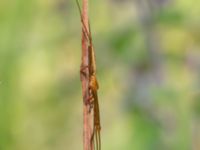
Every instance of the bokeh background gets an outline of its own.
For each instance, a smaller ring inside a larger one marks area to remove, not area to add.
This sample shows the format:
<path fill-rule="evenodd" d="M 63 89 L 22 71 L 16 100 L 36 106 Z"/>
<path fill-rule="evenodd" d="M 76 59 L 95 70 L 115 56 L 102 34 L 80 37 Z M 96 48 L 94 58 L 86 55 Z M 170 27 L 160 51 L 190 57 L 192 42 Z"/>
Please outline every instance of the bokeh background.
<path fill-rule="evenodd" d="M 200 19 L 200 1 L 196 0 L 89 0 L 90 19 L 97 60 L 97 71 L 100 84 L 99 96 L 101 113 L 102 131 L 102 150 L 200 150 Z M 79 72 L 81 57 L 81 29 L 80 18 L 75 0 L 0 0 L 0 150 L 82 150 L 82 96 Z"/>

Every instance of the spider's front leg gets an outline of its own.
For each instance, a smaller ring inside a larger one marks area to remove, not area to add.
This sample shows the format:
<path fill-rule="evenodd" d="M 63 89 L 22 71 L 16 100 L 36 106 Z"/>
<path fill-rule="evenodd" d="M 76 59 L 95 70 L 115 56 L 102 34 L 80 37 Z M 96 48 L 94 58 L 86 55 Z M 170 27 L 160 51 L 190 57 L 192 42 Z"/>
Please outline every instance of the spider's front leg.
<path fill-rule="evenodd" d="M 87 72 L 88 74 L 87 69 L 89 69 L 89 66 L 87 65 L 85 65 L 81 64 L 80 69 L 80 75 L 81 81 L 83 77 L 86 78 L 87 78 Z M 87 106 L 88 103 L 89 105 L 92 98 L 90 95 L 91 95 L 90 92 L 91 94 L 90 89 L 90 87 L 87 88 L 89 88 L 88 92 L 89 90 L 89 96 L 87 96 L 86 92 L 84 95 L 84 102 Z"/>
<path fill-rule="evenodd" d="M 85 76 L 85 78 L 87 74 L 86 69 L 89 69 L 89 66 L 87 64 L 86 66 L 82 64 L 81 63 L 80 70 L 80 74 Z"/>

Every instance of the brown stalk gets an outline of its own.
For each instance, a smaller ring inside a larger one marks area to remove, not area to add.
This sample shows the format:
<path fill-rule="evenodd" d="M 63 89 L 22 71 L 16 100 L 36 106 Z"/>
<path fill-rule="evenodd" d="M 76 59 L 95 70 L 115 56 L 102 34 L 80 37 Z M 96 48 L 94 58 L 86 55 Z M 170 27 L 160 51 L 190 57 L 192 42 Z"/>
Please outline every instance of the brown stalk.
<path fill-rule="evenodd" d="M 83 150 L 93 150 L 93 148 L 91 145 L 92 130 L 91 125 L 92 115 L 89 111 L 90 107 L 86 102 L 88 97 L 89 97 L 89 92 L 88 88 L 89 84 L 89 73 L 88 69 L 86 69 L 84 70 L 84 74 L 82 73 L 82 69 L 84 66 L 88 66 L 88 62 L 89 58 L 88 57 L 88 41 L 85 35 L 84 36 L 85 32 L 82 26 L 82 54 L 81 71 L 80 75 L 82 84 L 83 105 Z M 82 0 L 82 18 L 86 28 L 89 29 L 88 20 L 88 0 Z"/>

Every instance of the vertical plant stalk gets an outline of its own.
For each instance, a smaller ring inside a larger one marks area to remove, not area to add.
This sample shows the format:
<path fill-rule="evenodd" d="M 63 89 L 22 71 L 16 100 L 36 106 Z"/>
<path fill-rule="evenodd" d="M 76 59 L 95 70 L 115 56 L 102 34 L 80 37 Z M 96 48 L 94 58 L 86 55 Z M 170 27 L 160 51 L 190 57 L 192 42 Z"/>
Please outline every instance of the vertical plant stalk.
<path fill-rule="evenodd" d="M 91 107 L 86 103 L 88 96 L 89 98 L 89 92 L 88 88 L 89 84 L 89 73 L 88 69 L 86 69 L 85 74 L 84 76 L 82 73 L 80 73 L 82 85 L 83 104 L 83 149 L 86 150 L 93 150 L 93 147 L 91 146 L 92 130 L 91 125 L 92 115 L 89 111 L 89 107 Z M 88 54 L 88 42 L 85 35 L 84 34 L 84 30 L 82 26 L 82 57 L 81 68 L 84 66 L 88 66 L 88 59 L 89 61 Z M 84 22 L 87 29 L 89 29 L 88 20 L 88 0 L 82 0 L 82 14 L 83 22 Z"/>

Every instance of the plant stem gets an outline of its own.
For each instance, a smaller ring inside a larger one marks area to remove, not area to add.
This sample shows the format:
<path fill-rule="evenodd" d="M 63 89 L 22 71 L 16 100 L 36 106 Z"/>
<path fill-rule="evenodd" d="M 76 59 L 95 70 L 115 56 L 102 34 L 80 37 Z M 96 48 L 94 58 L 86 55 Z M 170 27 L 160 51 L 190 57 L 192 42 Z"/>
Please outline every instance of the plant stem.
<path fill-rule="evenodd" d="M 84 76 L 81 72 L 82 91 L 83 99 L 83 149 L 86 150 L 93 150 L 93 148 L 91 145 L 91 141 L 92 131 L 91 124 L 92 116 L 90 112 L 89 111 L 89 106 L 86 102 L 88 97 L 89 97 L 88 84 L 89 86 L 89 74 L 88 69 L 85 69 L 85 74 Z M 83 66 L 88 66 L 88 45 L 86 37 L 84 36 L 84 32 L 82 27 L 82 59 L 81 70 Z M 84 22 L 87 29 L 89 28 L 88 21 L 88 0 L 82 0 L 82 17 Z"/>

